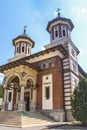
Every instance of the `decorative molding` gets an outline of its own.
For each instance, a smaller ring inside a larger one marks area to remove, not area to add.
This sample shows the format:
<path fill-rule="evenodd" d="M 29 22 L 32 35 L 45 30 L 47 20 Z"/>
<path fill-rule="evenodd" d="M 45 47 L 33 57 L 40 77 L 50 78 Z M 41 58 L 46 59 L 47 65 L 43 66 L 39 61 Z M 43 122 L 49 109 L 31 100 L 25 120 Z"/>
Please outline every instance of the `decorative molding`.
<path fill-rule="evenodd" d="M 24 77 L 26 77 L 24 76 L 28 74 L 27 73 L 23 71 L 22 73 L 21 71 L 21 76 Z"/>
<path fill-rule="evenodd" d="M 57 71 L 62 71 L 62 68 L 54 68 L 53 66 L 53 68 L 40 71 L 38 74 L 47 74 L 52 72 L 56 70 Z"/>

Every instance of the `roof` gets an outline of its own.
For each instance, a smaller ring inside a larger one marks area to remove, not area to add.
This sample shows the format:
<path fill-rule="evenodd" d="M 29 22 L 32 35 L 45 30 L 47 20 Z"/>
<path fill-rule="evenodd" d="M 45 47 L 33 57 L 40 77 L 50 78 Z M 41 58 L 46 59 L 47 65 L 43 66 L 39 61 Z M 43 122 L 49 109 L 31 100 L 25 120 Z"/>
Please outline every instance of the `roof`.
<path fill-rule="evenodd" d="M 71 27 L 71 31 L 74 27 L 74 26 L 71 20 L 67 18 L 59 17 L 56 18 L 48 22 L 48 24 L 46 29 L 49 33 L 49 28 L 52 23 L 60 20 L 65 21 L 69 23 Z"/>
<path fill-rule="evenodd" d="M 39 71 L 39 69 L 35 67 L 35 66 L 31 64 L 26 61 L 22 60 L 24 59 L 19 59 L 21 60 L 18 60 L 8 63 L 4 65 L 0 66 L 0 72 L 3 73 L 5 69 L 6 70 L 11 69 L 11 68 L 22 65 L 26 65 L 33 69 L 37 71 Z"/>
<path fill-rule="evenodd" d="M 68 54 L 68 53 L 65 48 L 61 45 L 57 45 L 57 46 L 44 50 L 34 54 L 24 58 L 26 59 L 33 58 L 37 56 L 37 57 L 41 55 L 44 55 L 45 53 L 49 53 L 49 52 L 58 50 L 62 52 L 63 54 L 64 56 L 65 54 L 65 58 Z"/>
<path fill-rule="evenodd" d="M 22 65 L 26 65 L 33 69 L 37 71 L 41 70 L 33 64 L 26 61 L 32 58 L 37 57 L 41 55 L 45 55 L 44 54 L 54 51 L 53 52 L 57 50 L 61 51 L 65 57 L 68 55 L 67 51 L 65 49 L 62 45 L 58 45 L 52 48 L 50 48 L 40 52 L 34 54 L 23 58 L 12 62 L 8 63 L 4 65 L 0 66 L 0 72 L 2 73 L 6 70 L 10 69 L 14 67 Z"/>
<path fill-rule="evenodd" d="M 22 39 L 26 39 L 32 42 L 32 47 L 34 47 L 35 42 L 29 37 L 26 35 L 21 35 L 17 36 L 17 37 L 13 39 L 13 45 L 15 45 L 15 41 L 22 38 Z"/>

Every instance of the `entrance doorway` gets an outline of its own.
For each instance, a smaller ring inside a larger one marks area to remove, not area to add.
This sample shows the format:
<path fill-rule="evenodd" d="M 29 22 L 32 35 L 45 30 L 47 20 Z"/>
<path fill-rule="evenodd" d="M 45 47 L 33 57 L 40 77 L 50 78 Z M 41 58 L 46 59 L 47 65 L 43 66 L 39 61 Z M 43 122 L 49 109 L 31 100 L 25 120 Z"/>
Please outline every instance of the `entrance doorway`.
<path fill-rule="evenodd" d="M 26 102 L 25 109 L 27 111 L 31 110 L 30 109 L 30 92 L 25 92 L 24 95 L 24 101 Z"/>

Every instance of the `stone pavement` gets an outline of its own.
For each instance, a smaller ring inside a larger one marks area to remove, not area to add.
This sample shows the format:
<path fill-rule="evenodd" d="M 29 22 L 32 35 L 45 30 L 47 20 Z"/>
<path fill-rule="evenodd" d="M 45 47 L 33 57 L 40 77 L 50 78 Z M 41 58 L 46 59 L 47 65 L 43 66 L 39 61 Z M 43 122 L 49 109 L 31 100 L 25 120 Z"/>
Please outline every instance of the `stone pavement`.
<path fill-rule="evenodd" d="M 59 122 L 55 122 L 44 115 L 38 112 L 30 113 L 32 112 L 0 112 L 0 130 L 62 130 L 69 129 L 67 130 L 73 129 L 73 127 L 77 129 L 75 130 L 77 130 L 79 123 L 79 122 Z M 78 130 L 80 130 L 81 126 L 80 126 Z M 75 124 L 75 123 L 76 123 L 76 127 Z M 86 129 L 87 130 L 87 126 Z"/>
<path fill-rule="evenodd" d="M 25 127 L 22 128 L 18 127 L 5 126 L 0 126 L 0 130 L 40 130 L 45 129 L 45 126 L 30 126 L 28 127 L 29 126 Z"/>
<path fill-rule="evenodd" d="M 54 122 L 56 123 L 46 124 L 38 124 L 25 126 L 19 127 L 13 126 L 15 127 L 11 126 L 0 125 L 0 130 L 49 130 L 49 129 L 54 130 L 58 130 L 54 128 L 57 126 L 63 125 L 67 124 L 70 124 L 70 122 Z M 52 128 L 53 129 L 51 129 L 51 128 Z M 61 130 L 61 129 L 60 128 L 60 130 Z"/>

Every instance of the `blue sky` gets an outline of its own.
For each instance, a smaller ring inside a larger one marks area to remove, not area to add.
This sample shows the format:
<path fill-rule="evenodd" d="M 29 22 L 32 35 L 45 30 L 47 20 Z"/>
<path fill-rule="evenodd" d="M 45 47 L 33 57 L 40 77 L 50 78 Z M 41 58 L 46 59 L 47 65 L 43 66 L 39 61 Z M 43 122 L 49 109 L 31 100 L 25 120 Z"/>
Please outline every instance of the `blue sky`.
<path fill-rule="evenodd" d="M 87 72 L 87 62 L 86 58 L 87 56 L 87 41 L 86 37 L 87 33 L 87 0 L 81 0 L 83 1 L 77 0 L 33 0 L 0 0 L 0 65 L 6 64 L 8 59 L 14 56 L 14 48 L 12 44 L 12 39 L 19 35 L 23 33 L 23 28 L 26 24 L 27 28 L 27 33 L 35 42 L 35 47 L 32 51 L 32 53 L 34 53 L 40 51 L 44 45 L 50 43 L 50 38 L 48 32 L 46 31 L 46 27 L 48 22 L 56 17 L 55 12 L 59 7 L 61 9 L 61 13 L 63 17 L 70 18 L 75 26 L 75 27 L 72 32 L 72 40 L 77 47 L 79 48 L 80 52 L 80 53 L 78 56 L 78 61 L 82 68 Z M 2 80 L 2 76 L 0 73 L 0 83 Z"/>

